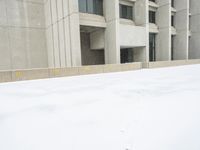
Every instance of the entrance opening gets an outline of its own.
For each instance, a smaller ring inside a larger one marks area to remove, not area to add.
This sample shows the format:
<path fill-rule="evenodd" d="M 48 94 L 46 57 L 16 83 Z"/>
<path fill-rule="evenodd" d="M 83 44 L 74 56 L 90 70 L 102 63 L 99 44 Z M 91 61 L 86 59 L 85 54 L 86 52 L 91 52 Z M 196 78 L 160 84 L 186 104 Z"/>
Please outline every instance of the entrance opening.
<path fill-rule="evenodd" d="M 126 49 L 121 49 L 121 54 L 120 55 L 121 59 L 121 63 L 129 63 L 134 62 L 134 56 L 133 49 L 128 48 Z"/>
<path fill-rule="evenodd" d="M 104 47 L 104 30 L 100 28 L 85 26 L 80 26 L 80 30 L 81 44 L 81 51 L 82 65 L 98 65 L 105 64 Z"/>

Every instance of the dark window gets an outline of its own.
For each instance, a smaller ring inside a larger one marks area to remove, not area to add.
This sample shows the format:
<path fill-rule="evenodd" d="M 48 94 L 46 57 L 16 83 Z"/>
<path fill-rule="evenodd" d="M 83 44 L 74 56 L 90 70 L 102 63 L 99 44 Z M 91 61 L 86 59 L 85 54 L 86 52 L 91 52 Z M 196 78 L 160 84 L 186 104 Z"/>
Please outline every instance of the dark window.
<path fill-rule="evenodd" d="M 174 26 L 174 16 L 171 16 L 171 26 L 175 27 Z"/>
<path fill-rule="evenodd" d="M 171 6 L 174 7 L 175 5 L 174 4 L 174 0 L 171 0 Z"/>
<path fill-rule="evenodd" d="M 133 50 L 131 49 L 121 49 L 121 57 L 120 55 L 121 59 L 121 63 L 130 63 L 134 61 L 133 59 L 134 53 L 133 55 Z"/>
<path fill-rule="evenodd" d="M 154 0 L 150 0 L 148 1 L 157 2 Z"/>
<path fill-rule="evenodd" d="M 103 15 L 103 0 L 79 0 L 79 11 L 85 13 L 97 14 L 98 15 Z"/>
<path fill-rule="evenodd" d="M 133 20 L 133 7 L 131 6 L 124 5 L 120 4 L 120 18 L 128 19 Z"/>
<path fill-rule="evenodd" d="M 151 34 L 150 32 L 149 37 L 149 61 L 156 61 L 156 34 Z"/>
<path fill-rule="evenodd" d="M 174 60 L 174 36 L 171 36 L 171 60 Z"/>
<path fill-rule="evenodd" d="M 156 23 L 156 12 L 152 11 L 149 11 L 149 22 L 152 23 Z"/>

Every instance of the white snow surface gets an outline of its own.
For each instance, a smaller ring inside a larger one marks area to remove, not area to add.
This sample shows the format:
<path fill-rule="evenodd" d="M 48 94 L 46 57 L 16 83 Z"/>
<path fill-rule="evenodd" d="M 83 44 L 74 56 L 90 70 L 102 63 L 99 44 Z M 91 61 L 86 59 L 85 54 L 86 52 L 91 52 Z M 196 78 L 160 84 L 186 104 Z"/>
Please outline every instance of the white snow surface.
<path fill-rule="evenodd" d="M 157 69 L 142 70 L 119 73 L 114 73 L 73 77 L 69 77 L 31 81 L 27 81 L 12 83 L 4 83 L 0 84 L 0 150 L 200 150 L 200 65 L 187 66 Z"/>

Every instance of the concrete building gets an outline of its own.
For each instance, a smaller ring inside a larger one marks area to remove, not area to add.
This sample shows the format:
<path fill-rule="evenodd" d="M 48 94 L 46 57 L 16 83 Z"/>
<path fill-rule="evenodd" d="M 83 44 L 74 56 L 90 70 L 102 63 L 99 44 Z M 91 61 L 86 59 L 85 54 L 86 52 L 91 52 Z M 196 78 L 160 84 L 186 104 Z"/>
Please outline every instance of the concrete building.
<path fill-rule="evenodd" d="M 17 0 L 0 0 L 0 70 L 28 69 L 35 68 L 57 68 L 78 66 L 87 65 L 112 64 L 135 62 L 161 61 L 190 59 L 196 59 L 200 58 L 200 5 L 199 0 L 25 0 L 21 1 Z"/>

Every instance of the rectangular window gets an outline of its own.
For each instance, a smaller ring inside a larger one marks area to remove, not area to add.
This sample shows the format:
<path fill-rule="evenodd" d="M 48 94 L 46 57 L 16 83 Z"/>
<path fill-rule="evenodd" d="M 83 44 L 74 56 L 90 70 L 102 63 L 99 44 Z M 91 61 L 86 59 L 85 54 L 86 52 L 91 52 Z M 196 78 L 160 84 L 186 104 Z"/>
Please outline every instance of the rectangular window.
<path fill-rule="evenodd" d="M 174 60 L 174 36 L 171 36 L 171 60 Z"/>
<path fill-rule="evenodd" d="M 133 20 L 133 7 L 131 6 L 124 5 L 120 4 L 120 18 L 128 19 Z"/>
<path fill-rule="evenodd" d="M 171 16 L 171 26 L 174 27 L 174 16 Z"/>
<path fill-rule="evenodd" d="M 120 59 L 121 57 L 121 61 L 122 65 L 124 63 L 129 63 L 134 62 L 134 57 L 133 59 L 134 56 L 133 49 L 121 49 L 120 52 L 121 50 Z"/>
<path fill-rule="evenodd" d="M 149 61 L 156 61 L 156 34 L 154 34 L 150 33 L 149 36 Z"/>
<path fill-rule="evenodd" d="M 99 15 L 103 15 L 103 0 L 79 0 L 79 11 L 85 13 L 95 14 Z"/>
<path fill-rule="evenodd" d="M 154 0 L 150 0 L 148 1 L 157 2 Z"/>
<path fill-rule="evenodd" d="M 153 11 L 149 11 L 149 21 L 150 23 L 154 23 L 155 25 L 156 21 L 156 12 Z"/>
<path fill-rule="evenodd" d="M 171 0 L 171 7 L 172 7 L 176 6 L 174 4 L 174 0 Z"/>

